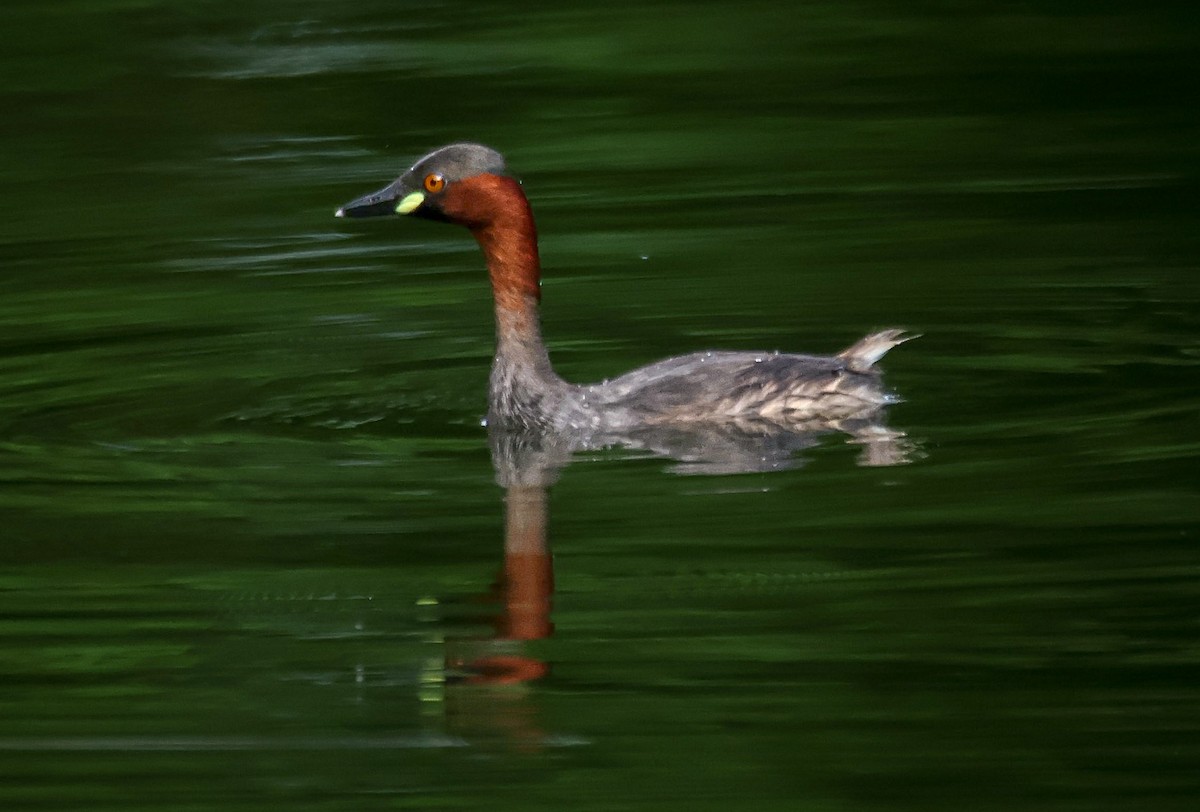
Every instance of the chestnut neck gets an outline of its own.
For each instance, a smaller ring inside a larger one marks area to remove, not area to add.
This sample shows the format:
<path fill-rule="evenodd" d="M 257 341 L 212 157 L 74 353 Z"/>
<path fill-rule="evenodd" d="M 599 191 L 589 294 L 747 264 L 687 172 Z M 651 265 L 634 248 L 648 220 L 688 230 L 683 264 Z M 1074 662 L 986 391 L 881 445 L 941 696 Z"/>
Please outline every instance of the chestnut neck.
<path fill-rule="evenodd" d="M 446 213 L 469 228 L 485 254 L 494 300 L 497 343 L 492 372 L 492 400 L 523 401 L 527 393 L 533 401 L 541 393 L 567 386 L 553 371 L 541 334 L 538 307 L 540 300 L 540 264 L 536 228 L 530 204 L 515 179 L 486 173 L 460 182 L 452 198 L 444 203 Z"/>
<path fill-rule="evenodd" d="M 537 305 L 540 300 L 540 264 L 536 227 L 530 205 L 517 182 L 511 178 L 494 175 L 481 175 L 460 184 L 460 197 L 470 201 L 461 219 L 467 224 L 485 254 L 496 309 L 498 338 L 504 339 L 508 328 L 536 332 L 538 328 Z"/>

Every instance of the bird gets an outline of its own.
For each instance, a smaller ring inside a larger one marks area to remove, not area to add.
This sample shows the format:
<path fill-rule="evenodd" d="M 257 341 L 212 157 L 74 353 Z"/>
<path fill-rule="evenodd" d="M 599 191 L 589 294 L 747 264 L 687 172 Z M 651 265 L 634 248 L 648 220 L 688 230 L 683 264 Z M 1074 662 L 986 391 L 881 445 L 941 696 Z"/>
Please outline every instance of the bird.
<path fill-rule="evenodd" d="M 334 212 L 341 219 L 400 215 L 464 226 L 474 236 L 485 258 L 494 301 L 496 340 L 489 381 L 488 430 L 553 432 L 569 436 L 597 438 L 630 436 L 640 431 L 760 427 L 766 430 L 801 430 L 819 423 L 867 419 L 897 399 L 883 389 L 877 362 L 892 348 L 917 336 L 895 328 L 873 332 L 834 355 L 709 350 L 668 358 L 598 383 L 570 384 L 554 371 L 540 328 L 541 268 L 536 224 L 530 202 L 499 151 L 479 143 L 453 143 L 428 153 L 386 187 L 348 202 Z"/>

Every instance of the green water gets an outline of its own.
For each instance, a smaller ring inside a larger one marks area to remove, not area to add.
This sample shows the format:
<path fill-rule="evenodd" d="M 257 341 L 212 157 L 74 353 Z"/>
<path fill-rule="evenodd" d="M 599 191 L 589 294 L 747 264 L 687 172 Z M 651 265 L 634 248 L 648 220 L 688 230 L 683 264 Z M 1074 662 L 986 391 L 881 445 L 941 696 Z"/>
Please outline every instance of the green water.
<path fill-rule="evenodd" d="M 1200 364 L 1200 124 L 1195 110 L 1198 18 L 1184 3 L 812 3 L 564 4 L 99 1 L 7 4 L 0 16 L 0 803 L 5 810 L 719 809 L 824 810 L 1190 809 L 1200 788 L 1197 369 Z M 706 348 L 833 352 L 872 328 L 900 325 L 925 335 L 887 357 L 888 384 L 905 398 L 887 418 L 910 442 L 906 465 L 862 466 L 861 447 L 829 434 L 777 473 L 689 477 L 687 464 L 617 449 L 585 455 L 563 470 L 544 504 L 535 489 L 503 495 L 481 424 L 493 332 L 482 264 L 468 235 L 435 223 L 335 221 L 333 208 L 388 181 L 427 149 L 464 138 L 501 148 L 532 198 L 543 237 L 545 329 L 558 370 L 571 380 L 601 379 L 662 356 Z"/>

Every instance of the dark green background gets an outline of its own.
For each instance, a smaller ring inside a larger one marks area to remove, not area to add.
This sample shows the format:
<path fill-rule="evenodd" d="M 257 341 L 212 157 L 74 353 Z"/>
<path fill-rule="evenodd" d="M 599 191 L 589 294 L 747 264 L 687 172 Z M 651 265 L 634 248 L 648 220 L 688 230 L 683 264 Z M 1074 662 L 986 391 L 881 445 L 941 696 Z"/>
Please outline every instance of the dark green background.
<path fill-rule="evenodd" d="M 713 809 L 820 810 L 1191 809 L 1199 790 L 1197 518 L 1200 193 L 1196 14 L 1188 3 L 605 3 L 263 2 L 6 2 L 0 22 L 0 807 L 13 810 Z M 556 555 L 555 636 L 527 648 L 553 666 L 548 679 L 506 690 L 440 682 L 447 651 L 487 631 L 487 592 L 501 557 L 503 507 L 480 424 L 493 333 L 481 260 L 465 232 L 420 222 L 341 223 L 334 207 L 391 179 L 425 150 L 459 138 L 494 144 L 523 178 L 543 231 L 545 331 L 564 377 L 595 380 L 665 355 L 710 347 L 832 352 L 874 327 L 901 325 L 925 334 L 887 357 L 888 382 L 906 398 L 889 417 L 921 450 L 911 466 L 858 468 L 857 449 L 831 436 L 792 472 L 724 477 L 676 476 L 668 462 L 613 451 L 575 462 L 551 493 L 551 535 Z"/>

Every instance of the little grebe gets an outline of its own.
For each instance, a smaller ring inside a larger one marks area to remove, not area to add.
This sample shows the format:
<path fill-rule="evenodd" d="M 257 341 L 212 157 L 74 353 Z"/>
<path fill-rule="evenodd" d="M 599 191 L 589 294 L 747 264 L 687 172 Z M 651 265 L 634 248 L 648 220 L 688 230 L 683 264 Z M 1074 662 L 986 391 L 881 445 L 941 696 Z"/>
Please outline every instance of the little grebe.
<path fill-rule="evenodd" d="M 545 430 L 602 436 L 652 426 L 723 423 L 800 426 L 815 420 L 843 420 L 869 416 L 893 400 L 882 389 L 875 363 L 891 348 L 912 337 L 895 328 L 873 333 L 832 357 L 752 352 L 701 352 L 660 361 L 609 381 L 588 385 L 567 384 L 552 368 L 539 326 L 540 268 L 536 229 L 531 207 L 518 181 L 508 174 L 503 157 L 492 148 L 460 142 L 429 153 L 386 188 L 350 202 L 335 212 L 339 218 L 402 214 L 463 225 L 471 231 L 485 255 L 494 297 L 497 344 L 490 379 L 488 422 L 492 428 Z"/>

